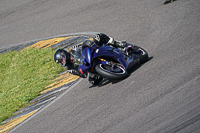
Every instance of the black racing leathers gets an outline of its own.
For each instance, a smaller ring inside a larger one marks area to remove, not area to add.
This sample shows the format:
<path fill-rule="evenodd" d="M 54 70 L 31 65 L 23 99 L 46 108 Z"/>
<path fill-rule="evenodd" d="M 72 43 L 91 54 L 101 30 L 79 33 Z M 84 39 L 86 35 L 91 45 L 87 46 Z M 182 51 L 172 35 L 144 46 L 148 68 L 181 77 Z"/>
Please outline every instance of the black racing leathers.
<path fill-rule="evenodd" d="M 114 39 L 110 37 L 103 33 L 100 33 L 96 35 L 93 39 L 94 41 L 95 42 L 88 41 L 84 42 L 84 43 L 81 47 L 83 50 L 86 47 L 94 45 L 94 42 L 98 45 L 101 46 L 103 46 L 103 44 L 107 44 L 118 48 L 119 47 L 124 48 L 126 46 L 126 42 L 114 41 Z M 78 69 L 79 65 L 74 64 L 76 63 L 70 63 L 72 64 L 68 65 L 67 70 L 68 68 L 68 72 L 73 73 L 71 74 L 77 75 L 83 78 L 86 78 L 87 76 L 87 74 L 81 74 L 81 73 Z M 75 48 L 75 50 L 73 49 L 68 53 L 70 53 L 73 58 L 77 52 L 78 54 L 77 50 L 80 50 L 80 48 Z"/>

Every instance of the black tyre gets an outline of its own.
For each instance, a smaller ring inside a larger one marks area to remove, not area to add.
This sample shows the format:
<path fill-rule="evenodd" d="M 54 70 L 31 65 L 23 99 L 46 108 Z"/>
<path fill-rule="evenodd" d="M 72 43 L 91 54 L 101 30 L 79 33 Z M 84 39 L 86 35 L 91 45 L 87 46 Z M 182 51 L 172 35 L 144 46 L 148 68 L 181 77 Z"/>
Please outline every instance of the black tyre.
<path fill-rule="evenodd" d="M 142 64 L 148 61 L 149 60 L 148 53 L 146 52 L 147 51 L 142 48 L 138 46 L 134 46 L 133 50 L 134 49 L 135 52 L 136 50 L 136 54 L 140 60 L 140 64 Z"/>
<path fill-rule="evenodd" d="M 113 79 L 118 80 L 126 78 L 128 76 L 128 72 L 122 67 L 118 65 L 116 65 L 113 67 L 109 66 L 111 65 L 97 64 L 95 67 L 96 72 L 101 75 L 101 76 L 106 77 L 110 79 Z"/>

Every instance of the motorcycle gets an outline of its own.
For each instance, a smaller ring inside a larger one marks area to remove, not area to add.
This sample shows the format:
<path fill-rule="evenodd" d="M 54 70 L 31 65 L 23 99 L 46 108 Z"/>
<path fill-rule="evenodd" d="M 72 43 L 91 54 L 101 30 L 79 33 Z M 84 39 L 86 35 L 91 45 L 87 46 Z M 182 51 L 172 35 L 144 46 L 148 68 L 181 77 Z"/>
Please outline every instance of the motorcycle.
<path fill-rule="evenodd" d="M 104 45 L 100 47 L 98 45 L 94 45 L 91 47 L 87 47 L 82 50 L 81 48 L 75 53 L 75 57 L 79 60 L 79 67 L 78 69 L 81 74 L 85 74 L 89 73 L 92 75 L 96 75 L 96 78 L 97 76 L 99 80 L 91 81 L 89 80 L 91 84 L 95 85 L 99 83 L 103 78 L 107 78 L 112 80 L 120 80 L 125 78 L 129 75 L 128 71 L 134 67 L 144 63 L 148 61 L 148 53 L 142 48 L 138 46 L 130 44 L 127 44 L 125 50 L 111 46 L 107 45 Z"/>

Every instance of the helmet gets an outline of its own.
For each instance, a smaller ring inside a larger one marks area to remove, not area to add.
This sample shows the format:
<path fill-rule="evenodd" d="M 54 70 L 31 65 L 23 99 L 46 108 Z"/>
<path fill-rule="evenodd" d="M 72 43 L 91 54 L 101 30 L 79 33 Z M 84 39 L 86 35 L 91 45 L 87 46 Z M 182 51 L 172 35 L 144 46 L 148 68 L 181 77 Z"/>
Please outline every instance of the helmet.
<path fill-rule="evenodd" d="M 70 54 L 66 51 L 62 49 L 59 49 L 55 52 L 54 57 L 54 61 L 58 64 L 62 66 L 67 66 L 70 62 Z"/>

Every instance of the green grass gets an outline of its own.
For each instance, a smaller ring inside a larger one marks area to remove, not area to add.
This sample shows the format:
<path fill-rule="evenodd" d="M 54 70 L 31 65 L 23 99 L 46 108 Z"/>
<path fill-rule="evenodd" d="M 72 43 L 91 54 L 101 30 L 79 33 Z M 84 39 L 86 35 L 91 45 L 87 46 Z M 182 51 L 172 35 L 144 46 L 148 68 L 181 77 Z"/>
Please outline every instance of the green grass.
<path fill-rule="evenodd" d="M 51 83 L 52 83 L 52 79 L 53 79 L 61 72 L 65 69 L 55 63 L 53 58 L 54 54 L 55 51 L 51 49 L 29 49 L 21 52 L 14 51 L 3 54 L 0 55 L 0 122 L 12 116 L 14 112 L 25 106 L 29 103 L 29 101 L 40 95 L 40 92 L 43 91 L 44 87 Z"/>

